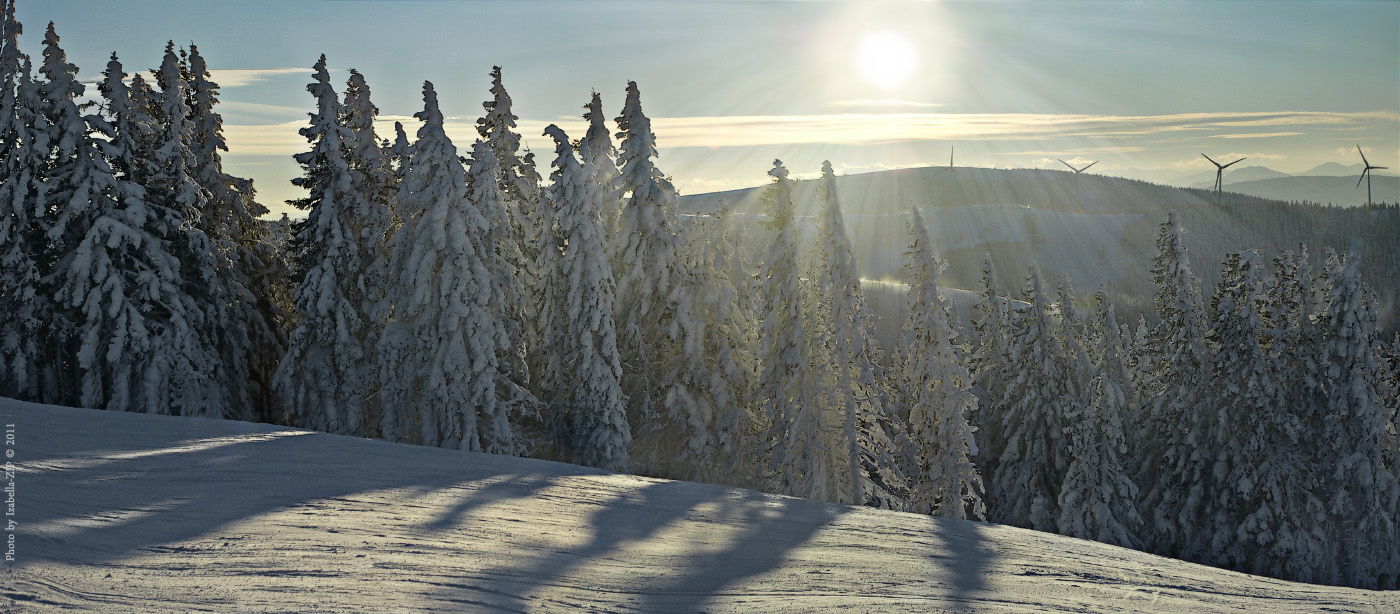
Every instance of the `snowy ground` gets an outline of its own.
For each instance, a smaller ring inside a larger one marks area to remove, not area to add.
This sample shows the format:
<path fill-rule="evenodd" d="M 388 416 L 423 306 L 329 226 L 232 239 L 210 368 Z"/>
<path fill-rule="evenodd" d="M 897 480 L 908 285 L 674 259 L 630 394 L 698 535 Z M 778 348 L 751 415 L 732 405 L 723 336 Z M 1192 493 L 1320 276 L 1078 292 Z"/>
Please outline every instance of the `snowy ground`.
<path fill-rule="evenodd" d="M 247 423 L 139 415 L 40 406 L 0 399 L 0 423 L 14 425 L 14 533 L 14 559 L 0 574 L 0 612 L 438 612 L 483 611 L 705 612 L 906 612 L 1119 611 L 1400 612 L 1400 595 L 1311 586 L 1230 573 L 1090 542 L 1006 527 L 852 508 L 734 489 L 603 473 L 569 465 L 392 444 Z"/>

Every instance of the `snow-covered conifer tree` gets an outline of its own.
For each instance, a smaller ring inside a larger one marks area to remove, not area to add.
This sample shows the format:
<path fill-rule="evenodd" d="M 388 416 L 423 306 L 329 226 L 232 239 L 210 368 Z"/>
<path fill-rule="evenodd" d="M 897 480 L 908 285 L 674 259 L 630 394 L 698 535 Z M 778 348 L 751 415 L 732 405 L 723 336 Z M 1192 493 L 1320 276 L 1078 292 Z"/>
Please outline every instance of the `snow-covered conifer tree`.
<path fill-rule="evenodd" d="M 221 355 L 233 406 L 245 418 L 278 418 L 281 409 L 266 405 L 277 398 L 270 392 L 278 358 L 285 352 L 287 339 L 281 323 L 287 318 L 280 302 L 267 295 L 278 292 L 285 272 L 266 226 L 256 218 L 269 211 L 255 200 L 251 180 L 231 176 L 224 171 L 221 152 L 227 151 L 221 115 L 214 109 L 218 102 L 218 85 L 209 79 L 208 68 L 196 45 L 191 44 L 188 57 L 189 117 L 193 127 L 191 146 L 195 164 L 190 172 L 207 196 L 198 225 L 216 246 L 216 262 L 225 294 L 223 304 L 210 303 L 221 325 L 217 327 Z"/>
<path fill-rule="evenodd" d="M 567 315 L 562 346 L 554 349 L 560 352 L 569 376 L 558 383 L 559 390 L 554 397 L 568 399 L 574 458 L 581 464 L 617 471 L 627 470 L 631 437 L 620 383 L 621 369 L 612 310 L 614 285 L 607 257 L 600 218 L 601 196 L 589 170 L 578 163 L 566 133 L 551 124 L 544 133 L 556 141 L 556 155 L 548 196 L 557 214 L 557 226 L 565 246 L 559 262 L 559 282 L 564 284 L 562 312 Z"/>
<path fill-rule="evenodd" d="M 907 486 L 899 469 L 894 446 L 887 431 L 889 418 L 884 408 L 886 381 L 878 366 L 881 352 L 874 340 L 872 332 L 874 316 L 865 302 L 850 240 L 841 210 L 834 172 L 829 162 L 824 162 L 820 187 L 824 203 L 819 230 L 821 245 L 815 273 L 820 300 L 819 325 L 832 379 L 829 391 L 832 411 L 842 421 L 837 452 L 844 462 L 836 466 L 841 500 L 847 503 L 901 509 L 906 506 Z"/>
<path fill-rule="evenodd" d="M 1198 396 L 1205 384 L 1205 369 L 1209 356 L 1205 347 L 1203 307 L 1197 281 L 1192 273 L 1178 214 L 1173 210 L 1161 228 L 1157 242 L 1159 253 L 1154 257 L 1152 273 L 1156 289 L 1155 302 L 1160 319 L 1148 338 L 1152 369 L 1139 391 L 1144 404 L 1141 429 L 1136 439 L 1140 444 L 1135 480 L 1142 492 L 1139 508 L 1150 514 L 1143 537 L 1149 549 L 1162 554 L 1190 556 L 1208 547 L 1200 540 L 1205 520 L 1201 515 L 1208 495 L 1209 462 L 1202 453 L 1208 444 L 1210 419 Z"/>
<path fill-rule="evenodd" d="M 173 42 L 168 42 L 161 66 L 154 73 L 160 91 L 150 93 L 150 112 L 157 127 L 147 148 L 155 164 L 146 182 L 148 201 L 180 217 L 183 231 L 172 242 L 172 252 L 181 262 L 182 289 L 194 299 L 197 309 L 190 314 L 194 324 L 188 330 L 198 338 L 179 340 L 193 348 L 207 348 L 213 352 L 212 362 L 190 369 L 190 380 L 173 386 L 183 392 L 181 400 L 169 409 L 171 414 L 234 418 L 251 418 L 245 353 L 231 351 L 231 347 L 246 347 L 246 336 L 238 336 L 239 327 L 226 321 L 234 297 L 247 298 L 232 287 L 226 273 L 229 269 L 227 256 L 206 232 L 202 216 L 213 209 L 206 202 L 211 196 L 194 177 L 197 162 L 193 147 L 196 140 L 196 127 L 187 101 L 191 98 L 190 87 L 183 75 Z M 239 360 L 229 359 L 236 354 Z"/>
<path fill-rule="evenodd" d="M 329 79 L 324 54 L 313 67 L 313 80 L 306 88 L 317 101 L 317 109 L 301 132 L 312 148 L 295 156 L 304 174 L 293 183 L 309 191 L 308 197 L 292 202 L 309 214 L 302 228 L 302 280 L 296 292 L 296 304 L 301 316 L 274 382 L 296 425 L 338 434 L 373 436 L 380 428 L 372 398 L 378 378 L 378 361 L 374 359 L 379 330 L 373 314 L 379 298 L 369 295 L 375 273 L 365 267 L 379 268 L 380 246 L 368 237 L 367 226 L 381 221 L 375 215 L 376 205 L 365 202 L 364 179 L 353 170 L 345 155 L 355 147 L 355 133 L 342 124 L 343 110 Z"/>
<path fill-rule="evenodd" d="M 589 103 L 583 107 L 587 110 L 583 116 L 588 123 L 588 129 L 584 138 L 580 140 L 579 153 L 581 159 L 594 173 L 594 181 L 599 185 L 603 200 L 601 215 L 606 239 L 610 241 L 617 235 L 622 193 L 616 184 L 619 173 L 615 160 L 617 151 L 612 142 L 610 132 L 606 125 L 606 118 L 602 108 L 601 96 L 595 90 Z"/>
<path fill-rule="evenodd" d="M 617 316 L 619 347 L 623 362 L 623 390 L 628 396 L 628 415 L 636 436 L 633 457 L 647 473 L 664 473 L 678 446 L 695 450 L 711 445 L 701 401 L 693 377 L 703 367 L 699 353 L 687 354 L 685 347 L 687 332 L 695 332 L 694 282 L 682 252 L 684 240 L 674 218 L 677 193 L 667 177 L 655 166 L 655 137 L 640 104 L 640 95 L 635 82 L 629 82 L 623 111 L 616 120 L 619 130 L 617 194 L 625 198 L 610 255 L 617 284 Z"/>
<path fill-rule="evenodd" d="M 37 84 L 33 81 L 30 61 L 19 49 L 18 40 L 23 28 L 14 16 L 14 2 L 7 2 L 0 37 L 0 109 L 0 199 L 0 313 L 7 314 L 0 322 L 0 395 L 39 401 L 40 330 L 44 327 L 44 314 L 50 311 L 46 296 L 38 292 L 40 272 L 36 256 L 42 258 L 43 234 L 41 225 L 34 212 L 41 204 L 43 185 L 42 167 L 49 153 L 47 122 L 38 112 L 41 105 Z"/>
<path fill-rule="evenodd" d="M 981 472 L 986 495 L 984 500 L 993 516 L 998 513 L 995 507 L 997 501 L 995 476 L 1001 454 L 1005 447 L 1005 437 L 1002 424 L 1004 410 L 1002 393 L 1006 386 L 1009 349 L 1008 340 L 1012 322 L 1011 301 L 1000 294 L 993 261 L 989 258 L 984 261 L 982 285 L 983 289 L 978 301 L 972 308 L 972 326 L 974 348 L 970 360 L 973 379 L 972 391 L 978 395 L 979 402 L 973 409 L 971 421 L 977 431 L 977 452 L 972 459 Z"/>
<path fill-rule="evenodd" d="M 843 495 L 834 485 L 833 451 L 827 436 L 818 400 L 822 386 L 814 371 L 807 322 L 807 306 L 797 254 L 797 231 L 792 195 L 793 184 L 780 160 L 768 174 L 775 180 L 764 196 L 770 211 L 764 225 L 776 235 L 765 251 L 759 275 L 761 287 L 758 398 L 766 422 L 764 440 L 768 476 L 773 490 L 782 494 L 817 499 L 835 499 Z"/>
<path fill-rule="evenodd" d="M 1276 377 L 1276 368 L 1259 343 L 1263 332 L 1259 309 L 1263 302 L 1262 261 L 1255 251 L 1228 254 L 1213 303 L 1214 317 L 1208 339 L 1212 355 L 1212 400 L 1216 411 L 1209 446 L 1200 453 L 1213 459 L 1214 490 L 1209 493 L 1207 507 L 1211 544 L 1201 560 L 1249 572 L 1306 581 L 1313 581 L 1317 567 L 1326 564 L 1325 516 L 1321 502 L 1310 492 L 1314 485 L 1308 452 L 1300 438 L 1302 423 Z"/>
<path fill-rule="evenodd" d="M 1137 536 L 1143 521 L 1135 505 L 1137 490 L 1123 461 L 1128 453 L 1121 417 L 1133 407 L 1127 368 L 1123 363 L 1124 343 L 1112 308 L 1102 290 L 1098 294 L 1100 309 L 1095 328 L 1101 331 L 1096 353 L 1100 358 L 1096 376 L 1087 386 L 1087 403 L 1073 406 L 1066 418 L 1070 425 L 1071 460 L 1059 496 L 1060 513 L 1057 526 L 1062 534 L 1133 548 L 1141 548 L 1142 543 Z"/>
<path fill-rule="evenodd" d="M 947 305 L 938 292 L 939 263 L 922 218 L 916 208 L 910 211 L 909 236 L 905 265 L 909 277 L 908 316 L 904 326 L 903 370 L 902 379 L 910 407 L 909 427 L 919 448 L 918 475 L 913 477 L 910 504 L 914 512 L 959 518 L 986 519 L 986 510 L 981 497 L 982 479 L 970 459 L 978 451 L 969 419 L 977 403 L 977 396 L 971 392 L 972 378 L 965 364 L 962 347 L 955 343 L 957 333 L 951 323 Z"/>
<path fill-rule="evenodd" d="M 1400 488 L 1395 475 L 1384 467 L 1388 420 L 1392 414 L 1378 394 L 1384 373 L 1376 354 L 1376 321 L 1374 300 L 1361 280 L 1358 254 L 1329 255 L 1324 289 L 1325 299 L 1320 323 L 1325 351 L 1327 402 L 1323 427 L 1318 447 L 1327 467 L 1322 494 L 1332 516 L 1330 540 L 1334 544 L 1341 583 L 1355 587 L 1392 589 L 1400 575 L 1400 551 L 1394 546 L 1400 542 L 1400 520 L 1396 519 Z"/>
<path fill-rule="evenodd" d="M 491 309 L 492 286 L 482 255 L 488 248 L 489 224 L 467 197 L 466 173 L 451 141 L 443 130 L 443 118 L 432 83 L 424 82 L 424 109 L 414 116 L 423 121 L 411 153 L 408 171 L 398 185 L 397 207 L 403 223 L 391 249 L 389 294 L 392 303 L 380 342 L 382 430 L 386 439 L 469 450 L 511 454 L 520 451 L 520 441 L 510 426 L 510 405 L 498 398 L 499 350 L 506 337 L 504 327 Z"/>
<path fill-rule="evenodd" d="M 392 203 L 397 181 L 390 158 L 381 148 L 380 140 L 374 129 L 374 121 L 380 112 L 371 99 L 371 91 L 362 74 L 351 68 L 341 109 L 341 123 L 351 136 L 344 144 L 346 148 L 345 159 L 351 171 L 352 187 L 359 197 L 357 201 L 364 209 L 355 213 L 360 222 L 359 235 L 354 239 L 360 244 L 361 270 L 365 292 L 364 314 L 373 314 L 384 299 L 385 267 L 388 259 L 386 238 L 392 225 Z"/>
<path fill-rule="evenodd" d="M 703 362 L 691 362 L 702 367 L 688 374 L 699 392 L 695 401 L 704 404 L 702 416 L 714 443 L 702 449 L 689 449 L 678 459 L 677 466 L 691 465 L 691 477 L 698 480 L 744 486 L 752 484 L 757 468 L 751 453 L 758 423 L 751 410 L 755 378 L 754 297 L 756 290 L 744 245 L 743 230 L 735 221 L 730 207 L 722 199 L 712 217 L 687 234 L 690 244 L 688 251 L 696 259 L 690 268 L 694 277 L 697 320 L 687 331 L 687 352 L 699 352 L 704 358 Z"/>
<path fill-rule="evenodd" d="M 999 497 L 993 510 L 993 521 L 1052 532 L 1056 530 L 1058 497 L 1068 465 L 1069 455 L 1065 439 L 1067 406 L 1076 401 L 1066 380 L 1071 374 L 1071 367 L 1058 338 L 1049 299 L 1037 267 L 1032 266 L 1024 291 L 1024 299 L 1029 305 L 1018 318 L 1009 340 L 1009 363 L 1017 366 L 1019 371 L 1007 379 L 1005 390 L 1001 391 L 1004 414 L 1001 419 L 1006 442 L 995 477 Z"/>
<path fill-rule="evenodd" d="M 153 130 L 150 119 L 129 97 L 122 66 L 113 54 L 99 86 L 110 125 L 88 118 L 107 139 L 106 144 L 90 136 L 78 147 L 103 150 L 106 158 L 89 169 L 90 200 L 95 217 L 85 221 L 70 217 L 69 229 L 76 232 L 80 223 L 86 225 L 82 238 L 62 260 L 53 274 L 59 284 L 56 299 L 63 308 L 74 310 L 76 362 L 81 374 L 78 402 L 81 406 L 121 411 L 164 412 L 181 392 L 173 384 L 199 377 L 195 374 L 181 372 L 212 358 L 205 349 L 186 343 L 193 338 L 191 313 L 198 307 L 181 289 L 180 261 L 167 250 L 171 239 L 181 233 L 179 216 L 151 205 L 138 182 L 148 175 L 150 162 L 142 158 L 141 137 Z"/>

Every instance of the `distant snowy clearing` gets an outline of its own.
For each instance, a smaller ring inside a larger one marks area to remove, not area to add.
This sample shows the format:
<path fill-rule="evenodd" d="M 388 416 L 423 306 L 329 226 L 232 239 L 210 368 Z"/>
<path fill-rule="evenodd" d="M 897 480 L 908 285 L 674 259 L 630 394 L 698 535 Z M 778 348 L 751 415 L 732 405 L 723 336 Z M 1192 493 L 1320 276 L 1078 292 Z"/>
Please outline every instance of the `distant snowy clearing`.
<path fill-rule="evenodd" d="M 1299 584 L 1223 571 L 1076 539 L 994 525 L 879 511 L 762 494 L 746 490 L 618 475 L 576 466 L 327 435 L 261 424 L 59 408 L 0 399 L 0 422 L 14 425 L 15 557 L 0 584 L 0 612 L 459 612 L 463 611 L 726 612 L 1133 612 L 1398 612 L 1400 595 Z"/>

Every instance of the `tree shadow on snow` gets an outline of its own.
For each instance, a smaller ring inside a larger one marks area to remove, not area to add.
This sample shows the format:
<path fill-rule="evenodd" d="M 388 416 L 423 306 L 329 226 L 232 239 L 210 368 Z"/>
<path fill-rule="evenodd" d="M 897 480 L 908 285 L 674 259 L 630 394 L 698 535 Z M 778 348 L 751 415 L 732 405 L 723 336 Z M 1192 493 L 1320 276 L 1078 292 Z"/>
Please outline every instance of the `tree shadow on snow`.
<path fill-rule="evenodd" d="M 483 573 L 493 587 L 457 586 L 439 597 L 447 601 L 473 603 L 513 611 L 584 609 L 589 606 L 589 592 L 606 589 L 616 611 L 644 612 L 693 611 L 736 584 L 780 567 L 791 553 L 837 517 L 842 506 L 821 502 L 779 497 L 740 489 L 684 482 L 657 482 L 605 502 L 587 520 L 591 533 L 586 544 L 540 556 L 533 565 L 488 570 Z M 723 534 L 718 543 L 681 540 L 658 535 L 677 523 L 700 523 L 686 534 Z M 643 559 L 621 552 L 633 545 L 648 553 Z"/>

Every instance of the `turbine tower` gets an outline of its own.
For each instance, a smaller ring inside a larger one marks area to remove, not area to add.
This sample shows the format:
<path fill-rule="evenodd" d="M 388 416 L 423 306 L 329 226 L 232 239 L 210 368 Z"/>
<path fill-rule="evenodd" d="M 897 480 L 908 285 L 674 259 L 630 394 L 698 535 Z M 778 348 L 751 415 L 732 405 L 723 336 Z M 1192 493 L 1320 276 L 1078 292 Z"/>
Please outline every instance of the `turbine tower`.
<path fill-rule="evenodd" d="M 1363 161 L 1364 168 L 1356 186 L 1358 189 L 1362 179 L 1366 181 L 1368 189 L 1368 194 L 1367 205 L 1372 206 L 1371 175 L 1370 171 L 1374 169 L 1387 169 L 1387 167 L 1370 165 L 1363 152 L 1359 143 L 1357 147 Z"/>
<path fill-rule="evenodd" d="M 1217 167 L 1217 174 L 1214 186 L 1217 193 L 1217 207 L 1221 206 L 1222 202 L 1223 170 L 1247 158 L 1243 157 L 1232 162 L 1222 165 L 1203 153 L 1201 155 Z"/>
<path fill-rule="evenodd" d="M 949 164 L 945 167 L 940 167 L 940 170 L 934 176 L 940 176 L 945 173 L 951 171 L 956 175 L 957 173 L 954 166 L 954 150 L 953 146 L 950 146 L 950 159 Z"/>
<path fill-rule="evenodd" d="M 1081 168 L 1076 168 L 1062 159 L 1056 159 L 1059 161 L 1070 169 L 1074 174 L 1074 180 L 1077 198 L 1082 202 L 1082 197 L 1080 194 L 1079 179 L 1079 175 L 1097 163 L 1096 160 Z"/>

